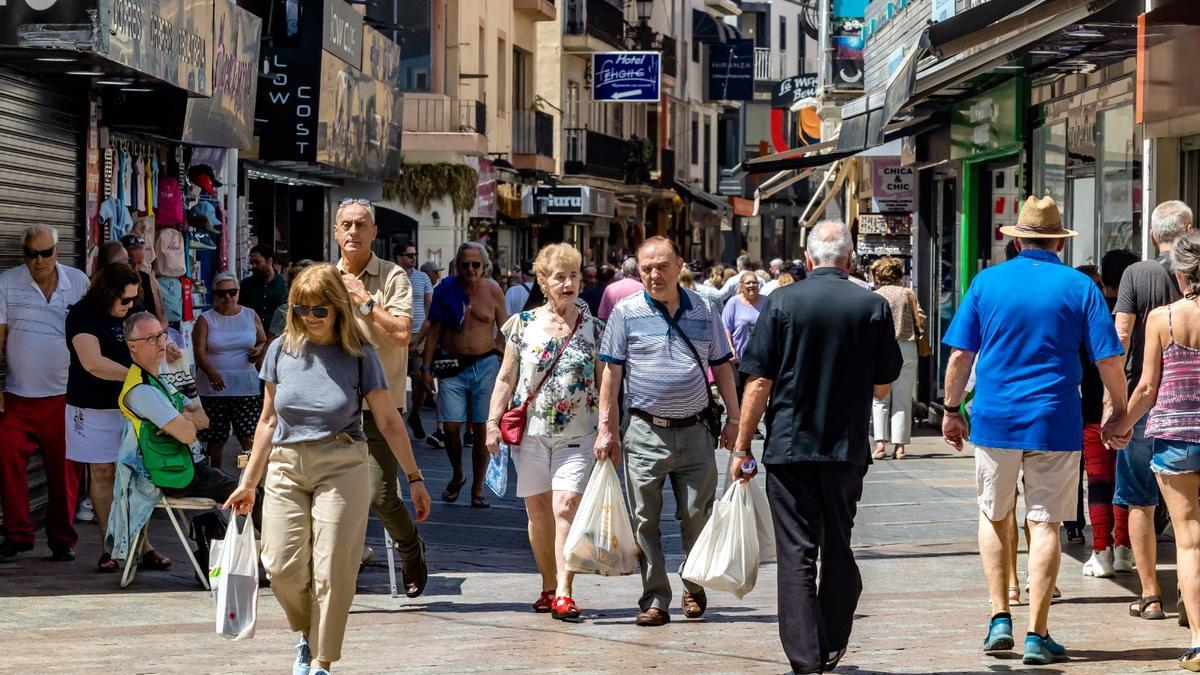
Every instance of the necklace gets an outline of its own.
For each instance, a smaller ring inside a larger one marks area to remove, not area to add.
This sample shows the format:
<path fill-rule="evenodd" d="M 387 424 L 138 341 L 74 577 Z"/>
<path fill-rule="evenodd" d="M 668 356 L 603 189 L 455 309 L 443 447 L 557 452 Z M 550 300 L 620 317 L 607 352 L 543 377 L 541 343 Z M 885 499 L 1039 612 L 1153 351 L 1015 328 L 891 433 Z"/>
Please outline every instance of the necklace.
<path fill-rule="evenodd" d="M 554 327 L 565 331 L 569 326 L 569 325 L 565 318 L 554 312 L 547 304 L 546 309 L 546 317 L 554 323 Z"/>

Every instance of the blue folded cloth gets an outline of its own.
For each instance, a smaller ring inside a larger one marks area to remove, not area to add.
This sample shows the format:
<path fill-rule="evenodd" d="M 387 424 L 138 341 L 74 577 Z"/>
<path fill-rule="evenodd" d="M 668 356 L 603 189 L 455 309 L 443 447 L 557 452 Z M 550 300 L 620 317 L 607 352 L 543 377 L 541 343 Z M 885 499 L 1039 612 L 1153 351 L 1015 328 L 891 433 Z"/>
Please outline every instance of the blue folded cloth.
<path fill-rule="evenodd" d="M 465 321 L 467 307 L 469 303 L 469 296 L 455 275 L 451 275 L 446 277 L 435 287 L 429 316 L 429 320 L 450 324 L 461 330 Z"/>

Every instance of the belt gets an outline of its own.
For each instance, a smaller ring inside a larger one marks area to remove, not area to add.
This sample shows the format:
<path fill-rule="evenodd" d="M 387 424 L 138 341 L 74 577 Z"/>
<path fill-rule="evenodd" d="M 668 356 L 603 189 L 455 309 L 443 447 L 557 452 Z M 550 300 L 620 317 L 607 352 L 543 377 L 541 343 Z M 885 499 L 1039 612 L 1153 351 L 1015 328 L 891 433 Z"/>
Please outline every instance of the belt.
<path fill-rule="evenodd" d="M 630 414 L 639 418 L 654 426 L 664 428 L 683 428 L 692 426 L 703 422 L 702 414 L 698 414 L 683 418 L 669 418 L 657 417 L 638 409 L 630 409 Z"/>

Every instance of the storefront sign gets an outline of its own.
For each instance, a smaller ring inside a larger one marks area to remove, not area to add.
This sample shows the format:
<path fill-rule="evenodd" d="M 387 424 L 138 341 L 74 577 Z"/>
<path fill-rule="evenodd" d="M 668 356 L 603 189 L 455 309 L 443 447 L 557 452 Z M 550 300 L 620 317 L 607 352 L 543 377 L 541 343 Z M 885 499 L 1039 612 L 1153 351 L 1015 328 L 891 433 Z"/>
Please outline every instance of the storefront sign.
<path fill-rule="evenodd" d="M 864 49 L 863 26 L 867 0 L 833 0 L 832 35 L 833 49 L 832 62 L 832 85 L 838 89 L 862 89 L 864 72 Z"/>
<path fill-rule="evenodd" d="M 0 45 L 30 47 L 49 47 L 62 46 L 73 47 L 81 38 L 90 42 L 98 11 L 96 2 L 80 2 L 68 0 L 0 0 Z"/>
<path fill-rule="evenodd" d="M 213 31 L 214 0 L 111 0 L 109 16 L 102 18 L 100 32 L 102 41 L 107 37 L 106 44 L 101 44 L 101 53 L 111 60 L 181 88 L 196 96 L 211 96 L 212 90 Z"/>
<path fill-rule="evenodd" d="M 723 44 L 714 44 L 709 47 L 709 64 L 706 100 L 717 101 L 754 100 L 754 63 L 755 57 L 754 40 L 746 40 L 732 40 Z"/>
<path fill-rule="evenodd" d="M 873 170 L 872 179 L 872 210 L 883 213 L 903 212 L 910 213 L 914 211 L 914 172 L 912 167 L 901 165 L 898 157 L 878 157 L 872 159 Z"/>
<path fill-rule="evenodd" d="M 477 189 L 475 203 L 468 216 L 474 218 L 495 219 L 497 212 L 497 197 L 496 193 L 497 181 L 497 171 L 493 162 L 489 159 L 476 157 L 468 157 L 466 163 L 477 171 Z"/>
<path fill-rule="evenodd" d="M 559 185 L 561 186 L 538 186 L 531 190 L 535 214 L 553 216 L 613 217 L 616 197 L 613 193 L 585 186 Z"/>
<path fill-rule="evenodd" d="M 370 178 L 392 175 L 399 169 L 399 144 L 400 134 L 397 99 L 393 82 L 385 83 L 366 76 L 363 72 L 326 52 L 321 59 L 320 94 L 317 135 L 318 143 L 316 161 Z"/>
<path fill-rule="evenodd" d="M 592 98 L 596 101 L 645 102 L 658 103 L 661 95 L 661 56 L 659 52 L 639 51 L 623 51 L 621 52 L 598 52 L 592 54 Z"/>
<path fill-rule="evenodd" d="M 263 51 L 271 77 L 258 88 L 255 112 L 256 132 L 260 138 L 259 157 L 266 160 L 315 161 L 317 153 L 317 131 L 319 107 L 321 52 L 317 50 L 264 47 Z"/>
<path fill-rule="evenodd" d="M 1012 148 L 1020 143 L 1021 117 L 1025 112 L 1018 109 L 1018 84 L 1016 80 L 1010 80 L 1006 83 L 960 102 L 953 110 L 951 118 L 951 159 L 957 159 Z"/>
<path fill-rule="evenodd" d="M 181 140 L 188 143 L 221 147 L 235 147 L 245 150 L 252 148 L 255 98 L 258 85 L 258 78 L 261 19 L 227 0 L 215 0 L 213 77 L 211 99 L 189 99 Z"/>
<path fill-rule="evenodd" d="M 400 46 L 380 32 L 371 28 L 365 28 L 363 32 L 362 69 L 367 76 L 385 83 L 397 83 L 400 63 L 402 57 Z"/>
<path fill-rule="evenodd" d="M 357 69 L 362 69 L 363 39 L 363 16 L 355 11 L 343 0 L 324 0 L 324 17 L 322 33 L 322 45 L 325 50 Z"/>
<path fill-rule="evenodd" d="M 812 98 L 816 96 L 818 84 L 818 74 L 802 74 L 797 76 L 785 78 L 778 83 L 772 93 L 772 108 L 779 109 L 790 109 L 793 104 L 808 98 Z"/>

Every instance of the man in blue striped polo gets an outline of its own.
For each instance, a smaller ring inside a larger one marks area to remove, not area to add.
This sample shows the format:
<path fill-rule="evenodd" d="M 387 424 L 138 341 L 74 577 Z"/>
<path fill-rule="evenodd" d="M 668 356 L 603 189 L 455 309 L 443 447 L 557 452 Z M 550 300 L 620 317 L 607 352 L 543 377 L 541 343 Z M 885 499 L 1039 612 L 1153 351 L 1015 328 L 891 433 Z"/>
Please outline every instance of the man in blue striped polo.
<path fill-rule="evenodd" d="M 684 553 L 688 553 L 708 519 L 715 496 L 718 473 L 713 450 L 719 439 L 721 447 L 730 448 L 736 435 L 739 415 L 729 344 L 718 316 L 706 300 L 676 283 L 684 263 L 673 242 L 663 237 L 651 237 L 637 251 L 638 270 L 645 289 L 620 301 L 610 314 L 600 349 L 607 371 L 602 380 L 600 418 L 595 450 L 598 459 L 610 458 L 617 465 L 624 445 L 626 485 L 636 541 L 639 547 L 643 593 L 636 622 L 638 626 L 660 626 L 668 623 L 672 592 L 661 544 L 660 521 L 664 480 L 670 479 L 675 497 Z M 682 607 L 688 618 L 701 617 L 706 607 L 704 588 L 685 580 Z M 622 442 L 618 444 L 618 394 L 624 378 L 630 418 Z M 710 367 L 729 416 L 715 439 L 720 413 L 711 396 L 707 375 Z"/>

